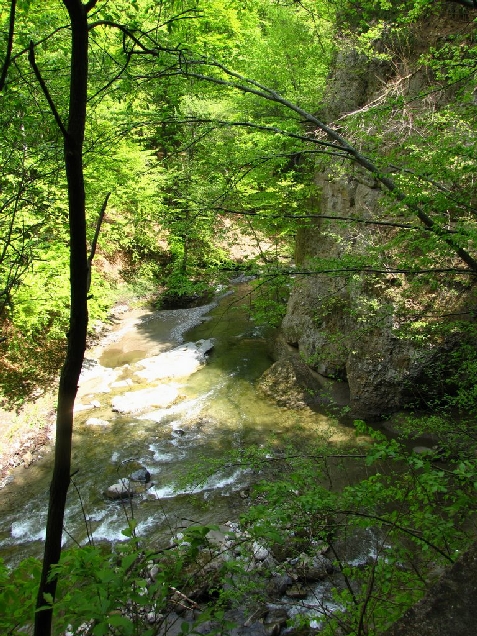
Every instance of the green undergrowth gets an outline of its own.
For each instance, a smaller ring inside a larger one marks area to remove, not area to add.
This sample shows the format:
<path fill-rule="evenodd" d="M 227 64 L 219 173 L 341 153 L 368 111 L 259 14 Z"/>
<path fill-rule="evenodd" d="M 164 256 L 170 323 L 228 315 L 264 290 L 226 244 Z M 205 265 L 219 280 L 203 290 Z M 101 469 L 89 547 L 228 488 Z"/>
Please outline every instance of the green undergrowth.
<path fill-rule="evenodd" d="M 240 531 L 228 532 L 234 548 L 210 542 L 211 535 L 220 529 L 215 526 L 193 526 L 166 540 L 161 548 L 136 535 L 134 519 L 129 519 L 124 541 L 110 549 L 93 544 L 66 550 L 51 575 L 59 577 L 59 592 L 55 605 L 55 634 L 70 632 L 94 636 L 139 634 L 146 636 L 169 632 L 194 633 L 202 622 L 208 621 L 207 629 L 228 634 L 235 607 L 250 616 L 264 600 L 267 582 L 272 574 L 287 574 L 298 580 L 317 556 L 324 554 L 333 564 L 333 574 L 329 576 L 328 601 L 287 623 L 308 632 L 311 624 L 320 624 L 321 633 L 330 636 L 340 633 L 358 636 L 380 634 L 422 596 L 440 573 L 463 553 L 475 537 L 477 462 L 475 458 L 442 460 L 436 450 L 420 453 L 409 451 L 405 441 L 389 440 L 357 421 L 357 434 L 371 436 L 373 441 L 364 454 L 360 449 L 310 448 L 306 454 L 284 449 L 272 456 L 267 448 L 228 459 L 263 475 L 264 481 L 254 486 L 250 506 L 240 519 Z M 30 558 L 11 571 L 2 564 L 0 571 L 0 628 L 4 634 L 23 634 L 32 619 L 40 563 Z M 274 558 L 257 569 L 252 555 L 259 544 Z M 273 480 L 268 471 L 273 463 Z"/>

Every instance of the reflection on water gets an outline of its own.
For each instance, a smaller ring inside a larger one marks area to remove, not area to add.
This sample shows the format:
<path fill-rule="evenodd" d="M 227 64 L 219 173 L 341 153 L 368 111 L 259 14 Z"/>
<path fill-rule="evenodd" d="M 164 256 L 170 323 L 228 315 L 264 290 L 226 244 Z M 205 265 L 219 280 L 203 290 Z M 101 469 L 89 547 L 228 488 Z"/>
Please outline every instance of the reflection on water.
<path fill-rule="evenodd" d="M 279 446 L 288 434 L 299 444 L 307 445 L 323 435 L 334 441 L 342 441 L 350 435 L 344 427 L 339 428 L 324 415 L 310 410 L 294 411 L 280 408 L 256 394 L 254 382 L 270 365 L 266 330 L 254 326 L 240 305 L 240 287 L 234 294 L 223 297 L 218 304 L 189 310 L 127 312 L 99 349 L 89 352 L 78 396 L 73 452 L 74 481 L 68 496 L 64 541 L 84 542 L 87 538 L 86 526 L 96 540 L 120 541 L 127 516 L 134 515 L 138 523 L 138 533 L 158 538 L 182 522 L 221 523 L 237 517 L 244 505 L 241 493 L 254 477 L 251 472 L 219 462 L 228 451 L 272 444 Z M 48 456 L 17 477 L 1 494 L 0 555 L 13 562 L 25 556 L 41 554 L 52 456 Z M 209 354 L 207 364 L 190 376 L 148 384 L 136 374 L 139 361 L 172 349 L 184 341 L 193 342 L 214 337 L 214 348 Z M 156 408 L 146 406 L 130 414 L 114 412 L 111 406 L 114 396 L 153 387 L 162 388 L 169 381 L 177 387 L 177 397 L 172 403 Z M 146 466 L 151 475 L 152 487 L 127 505 L 108 500 L 103 493 L 107 487 L 130 473 L 131 461 Z M 211 473 L 200 483 L 187 487 L 184 479 L 200 461 L 209 466 Z"/>

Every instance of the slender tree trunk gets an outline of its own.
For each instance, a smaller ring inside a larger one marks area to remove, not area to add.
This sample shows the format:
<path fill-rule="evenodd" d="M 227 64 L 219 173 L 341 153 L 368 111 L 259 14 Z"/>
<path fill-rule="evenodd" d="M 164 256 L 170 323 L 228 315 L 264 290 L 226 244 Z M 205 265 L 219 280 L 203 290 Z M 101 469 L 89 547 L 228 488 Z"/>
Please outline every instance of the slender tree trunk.
<path fill-rule="evenodd" d="M 50 567 L 59 562 L 60 556 L 66 498 L 70 481 L 71 451 L 73 424 L 73 409 L 86 345 L 87 323 L 87 294 L 88 264 L 86 234 L 85 194 L 82 158 L 86 111 L 88 62 L 88 34 L 87 13 L 91 3 L 84 6 L 80 0 L 63 0 L 70 18 L 72 31 L 71 70 L 68 123 L 64 135 L 64 157 L 68 188 L 70 247 L 70 272 L 71 302 L 67 352 L 60 379 L 58 394 L 54 469 L 51 483 L 42 574 L 37 599 L 37 609 L 45 606 L 45 593 L 49 602 L 55 598 L 57 582 L 56 577 L 49 579 Z M 46 609 L 36 612 L 34 636 L 51 636 L 53 609 L 49 604 Z"/>

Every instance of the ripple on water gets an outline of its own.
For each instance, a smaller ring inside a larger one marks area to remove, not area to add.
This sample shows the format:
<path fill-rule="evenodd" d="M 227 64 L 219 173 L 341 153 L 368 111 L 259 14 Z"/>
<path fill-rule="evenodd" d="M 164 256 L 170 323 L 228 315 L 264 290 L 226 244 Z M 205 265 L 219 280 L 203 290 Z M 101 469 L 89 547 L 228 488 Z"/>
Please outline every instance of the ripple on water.
<path fill-rule="evenodd" d="M 109 509 L 107 515 L 98 526 L 94 528 L 91 534 L 93 540 L 99 540 L 106 541 L 113 543 L 124 541 L 126 537 L 123 531 L 128 527 L 128 520 L 121 506 L 116 504 Z M 147 534 L 148 530 L 158 525 L 164 520 L 165 516 L 161 511 L 138 522 L 136 526 L 136 532 L 139 536 Z M 82 543 L 87 543 L 87 537 Z"/>
<path fill-rule="evenodd" d="M 172 453 L 164 450 L 162 446 L 158 444 L 150 444 L 148 448 L 153 454 L 153 461 L 160 463 L 170 463 L 182 459 L 186 457 L 186 452 L 184 451 L 176 452 Z M 143 460 L 147 463 L 147 457 Z"/>
<path fill-rule="evenodd" d="M 34 518 L 35 519 L 30 519 L 13 522 L 11 526 L 11 537 L 18 543 L 27 543 L 35 541 L 44 540 L 46 533 L 44 525 L 44 519 Z"/>

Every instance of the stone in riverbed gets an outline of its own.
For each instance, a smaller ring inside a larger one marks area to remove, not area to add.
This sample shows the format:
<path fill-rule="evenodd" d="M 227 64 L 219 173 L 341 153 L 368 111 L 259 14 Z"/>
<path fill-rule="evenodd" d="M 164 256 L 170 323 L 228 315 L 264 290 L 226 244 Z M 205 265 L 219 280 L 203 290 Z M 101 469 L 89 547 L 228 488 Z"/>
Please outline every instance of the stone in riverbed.
<path fill-rule="evenodd" d="M 145 483 L 149 483 L 151 479 L 151 475 L 147 469 L 143 467 L 131 473 L 130 478 L 133 481 Z"/>
<path fill-rule="evenodd" d="M 289 618 L 287 612 L 284 608 L 270 607 L 263 621 L 265 626 L 267 634 L 273 635 L 275 634 L 279 634 L 281 630 L 286 624 Z"/>
<path fill-rule="evenodd" d="M 305 364 L 302 360 L 295 356 L 290 355 L 276 362 L 262 375 L 257 384 L 257 388 L 266 396 L 272 399 L 280 406 L 296 409 L 304 408 L 308 405 L 319 403 L 323 392 L 322 388 L 316 376 Z"/>
<path fill-rule="evenodd" d="M 136 376 L 149 382 L 166 379 L 186 377 L 196 372 L 206 361 L 206 355 L 214 346 L 214 339 L 208 339 L 195 342 L 189 342 L 164 353 L 145 359 L 138 363 L 143 369 L 135 372 Z"/>
<path fill-rule="evenodd" d="M 299 584 L 294 584 L 286 590 L 286 596 L 290 598 L 297 599 L 303 599 L 307 597 L 308 593 L 307 589 L 301 585 Z"/>
<path fill-rule="evenodd" d="M 112 410 L 119 413 L 133 413 L 150 408 L 167 408 L 176 400 L 179 394 L 177 386 L 170 385 L 161 386 L 130 392 L 114 397 L 112 401 Z"/>
<path fill-rule="evenodd" d="M 279 598 L 285 594 L 288 588 L 292 586 L 293 582 L 292 578 L 285 574 L 274 574 L 270 580 L 267 585 L 267 591 L 268 595 L 272 598 Z"/>
<path fill-rule="evenodd" d="M 268 549 L 256 542 L 254 542 L 252 547 L 253 555 L 254 559 L 257 561 L 264 561 L 269 555 L 270 557 L 270 551 L 269 553 Z"/>
<path fill-rule="evenodd" d="M 300 578 L 308 582 L 317 582 L 326 578 L 334 572 L 333 564 L 329 559 L 322 555 L 318 555 L 309 560 L 306 560 L 297 567 L 297 573 Z"/>
<path fill-rule="evenodd" d="M 116 483 L 107 488 L 104 492 L 104 495 L 110 499 L 115 500 L 119 500 L 132 498 L 137 492 L 134 486 L 129 479 L 123 478 Z"/>
<path fill-rule="evenodd" d="M 98 418 L 92 417 L 87 419 L 86 424 L 86 425 L 91 426 L 109 426 L 110 423 L 108 421 Z"/>
<path fill-rule="evenodd" d="M 121 478 L 120 480 L 106 489 L 103 494 L 108 498 L 114 500 L 119 500 L 130 499 L 136 495 L 145 493 L 150 485 L 150 483 L 144 482 L 134 481 L 130 478 Z"/>

